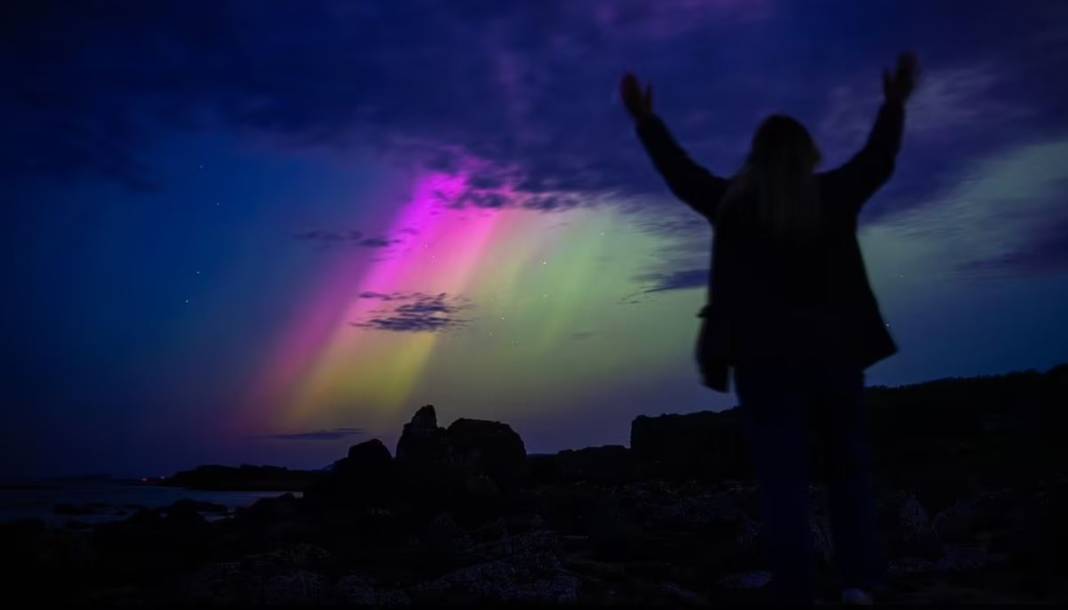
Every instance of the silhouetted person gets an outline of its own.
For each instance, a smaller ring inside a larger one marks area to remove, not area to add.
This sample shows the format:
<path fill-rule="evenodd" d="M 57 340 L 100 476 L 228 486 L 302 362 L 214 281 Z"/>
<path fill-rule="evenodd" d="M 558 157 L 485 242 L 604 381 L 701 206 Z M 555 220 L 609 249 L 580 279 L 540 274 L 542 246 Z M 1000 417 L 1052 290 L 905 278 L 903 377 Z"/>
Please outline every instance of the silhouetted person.
<path fill-rule="evenodd" d="M 634 74 L 626 73 L 620 86 L 624 104 L 635 120 L 636 132 L 673 194 L 710 221 L 715 232 L 707 304 L 698 315 L 703 318 L 694 351 L 704 384 L 720 392 L 728 392 L 728 366 L 733 367 L 736 393 L 759 483 L 767 554 L 773 576 L 771 587 L 778 600 L 812 605 L 815 597 L 815 568 L 808 516 L 810 470 L 807 434 L 813 429 L 824 444 L 827 459 L 829 505 L 836 559 L 844 603 L 871 603 L 870 591 L 885 584 L 886 560 L 876 523 L 869 416 L 862 399 L 866 368 L 898 351 L 871 290 L 856 236 L 860 207 L 891 177 L 902 138 L 905 104 L 915 85 L 918 63 L 912 53 L 900 55 L 895 73 L 883 70 L 884 99 L 865 146 L 842 167 L 816 174 L 821 155 L 805 127 L 788 115 L 767 116 L 755 133 L 745 164 L 732 179 L 717 176 L 691 160 L 653 110 L 651 85 L 643 90 Z"/>

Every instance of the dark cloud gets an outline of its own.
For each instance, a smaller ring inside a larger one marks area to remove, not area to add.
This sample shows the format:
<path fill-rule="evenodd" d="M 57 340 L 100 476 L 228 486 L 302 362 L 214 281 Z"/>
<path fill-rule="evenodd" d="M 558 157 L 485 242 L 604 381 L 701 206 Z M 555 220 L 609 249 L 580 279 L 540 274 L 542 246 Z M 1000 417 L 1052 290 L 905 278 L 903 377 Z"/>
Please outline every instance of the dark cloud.
<path fill-rule="evenodd" d="M 570 209 L 581 205 L 587 201 L 580 195 L 572 193 L 560 192 L 562 193 L 537 193 L 532 195 L 524 200 L 521 207 L 541 211 L 550 211 Z"/>
<path fill-rule="evenodd" d="M 671 214 L 658 213 L 654 215 L 646 214 L 637 214 L 634 221 L 646 232 L 669 238 L 692 238 L 696 236 L 701 238 L 701 249 L 706 250 L 708 246 L 707 239 L 710 233 L 710 224 L 706 218 L 691 213 L 688 209 L 681 213 Z"/>
<path fill-rule="evenodd" d="M 467 324 L 468 320 L 457 318 L 456 313 L 470 306 L 464 299 L 457 297 L 449 298 L 445 292 L 432 295 L 421 293 L 387 293 L 366 292 L 359 294 L 363 298 L 372 298 L 390 302 L 400 301 L 401 303 L 375 313 L 384 314 L 362 321 L 350 323 L 356 327 L 398 332 L 436 332 Z"/>
<path fill-rule="evenodd" d="M 363 233 L 357 230 L 341 231 L 332 231 L 316 229 L 300 232 L 294 235 L 295 239 L 322 244 L 349 244 L 361 247 L 378 248 L 386 247 L 394 243 L 398 243 L 402 240 L 382 237 L 364 237 Z"/>
<path fill-rule="evenodd" d="M 12 176 L 98 173 L 140 189 L 159 186 L 148 152 L 163 130 L 223 129 L 272 137 L 282 146 L 356 147 L 450 173 L 473 171 L 452 204 L 494 208 L 516 205 L 548 212 L 589 203 L 597 192 L 668 195 L 640 148 L 615 92 L 621 71 L 631 67 L 658 86 L 661 111 L 693 156 L 720 174 L 734 173 L 758 120 L 771 111 L 787 110 L 819 129 L 831 165 L 860 145 L 879 93 L 879 72 L 902 47 L 921 42 L 931 75 L 954 73 L 928 107 L 913 114 L 921 126 L 944 123 L 963 107 L 957 98 L 966 93 L 969 107 L 989 109 L 967 119 L 986 127 L 925 136 L 923 130 L 910 131 L 899 177 L 873 209 L 911 206 L 974 155 L 1057 120 L 1064 97 L 1063 87 L 1052 87 L 1068 54 L 1064 3 L 1035 3 L 1022 10 L 991 0 L 973 2 L 967 11 L 931 7 L 926 3 L 838 3 L 819 11 L 773 0 L 727 0 L 706 4 L 677 0 L 454 4 L 430 1 L 265 3 L 233 0 L 192 7 L 185 2 L 162 0 L 147 3 L 83 2 L 57 9 L 26 1 L 7 15 L 2 57 L 8 93 L 0 104 L 9 125 L 0 170 Z M 963 81 L 971 72 L 952 69 L 986 62 L 994 67 L 973 86 Z M 470 157 L 489 164 L 474 171 L 464 165 Z M 1012 130 L 991 119 L 1009 116 Z M 1021 106 L 1033 111 L 1026 117 L 1010 111 Z"/>
<path fill-rule="evenodd" d="M 500 208 L 505 206 L 509 203 L 509 199 L 504 193 L 480 191 L 473 189 L 469 189 L 456 198 L 448 207 L 461 208 L 471 205 L 482 208 Z"/>
<path fill-rule="evenodd" d="M 293 236 L 299 240 L 327 242 L 332 242 L 359 241 L 363 235 L 359 230 L 351 230 L 346 232 L 330 231 L 315 229 L 317 230 L 309 230 L 297 233 Z"/>
<path fill-rule="evenodd" d="M 1030 275 L 1060 273 L 1068 271 L 1068 214 L 1060 219 L 1047 225 L 1039 234 L 1020 244 L 1016 249 L 997 257 L 966 262 L 957 266 L 957 271 L 964 275 L 974 277 L 1016 277 Z"/>
<path fill-rule="evenodd" d="M 358 296 L 359 298 L 363 298 L 387 300 L 393 300 L 399 298 L 403 298 L 403 293 L 380 293 L 372 291 L 363 291 Z"/>
<path fill-rule="evenodd" d="M 326 441 L 343 439 L 364 434 L 364 429 L 360 428 L 346 427 L 337 428 L 314 431 L 299 433 L 289 433 L 265 435 L 259 438 L 275 440 L 300 441 Z"/>
<path fill-rule="evenodd" d="M 645 293 L 702 287 L 706 287 L 708 283 L 709 271 L 706 267 L 668 272 L 655 272 L 641 275 L 634 279 L 643 282 L 651 282 L 653 286 L 643 291 Z"/>
<path fill-rule="evenodd" d="M 401 240 L 379 237 L 370 237 L 362 239 L 358 243 L 359 246 L 364 247 L 378 248 L 385 247 L 393 243 L 397 243 Z"/>

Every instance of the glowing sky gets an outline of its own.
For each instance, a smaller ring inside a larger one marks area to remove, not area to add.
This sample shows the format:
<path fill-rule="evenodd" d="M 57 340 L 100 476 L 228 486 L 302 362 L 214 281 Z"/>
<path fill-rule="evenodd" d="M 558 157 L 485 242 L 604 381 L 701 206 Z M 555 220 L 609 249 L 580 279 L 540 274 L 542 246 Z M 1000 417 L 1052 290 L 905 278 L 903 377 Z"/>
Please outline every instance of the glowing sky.
<path fill-rule="evenodd" d="M 4 476 L 98 472 L 156 474 L 208 462 L 322 467 L 357 441 L 376 436 L 392 448 L 402 425 L 421 404 L 435 403 L 442 426 L 461 416 L 511 423 L 532 452 L 627 441 L 633 416 L 730 407 L 736 398 L 701 387 L 691 357 L 713 235 L 702 219 L 672 198 L 642 150 L 616 95 L 624 68 L 654 82 L 657 110 L 694 157 L 724 176 L 738 168 L 755 125 L 769 112 L 789 112 L 810 127 L 830 167 L 842 162 L 863 142 L 881 96 L 879 73 L 903 49 L 917 50 L 924 78 L 911 106 L 896 176 L 862 211 L 860 236 L 873 286 L 901 353 L 868 369 L 867 384 L 901 384 L 948 376 L 1047 368 L 1068 359 L 1068 91 L 1068 4 L 1059 1 L 977 2 L 698 0 L 546 2 L 98 2 L 50 9 L 37 2 L 10 5 L 4 28 L 3 162 L 5 243 L 3 469 Z"/>

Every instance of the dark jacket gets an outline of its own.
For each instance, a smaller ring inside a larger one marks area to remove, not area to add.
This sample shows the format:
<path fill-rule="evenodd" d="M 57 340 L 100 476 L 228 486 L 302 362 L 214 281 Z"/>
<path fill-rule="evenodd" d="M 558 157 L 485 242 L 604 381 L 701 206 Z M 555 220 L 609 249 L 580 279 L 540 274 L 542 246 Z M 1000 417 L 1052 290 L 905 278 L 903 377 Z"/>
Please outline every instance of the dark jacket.
<path fill-rule="evenodd" d="M 843 166 L 814 176 L 829 228 L 824 239 L 801 246 L 780 247 L 765 241 L 735 223 L 723 228 L 716 227 L 716 211 L 730 181 L 715 175 L 693 161 L 676 142 L 660 117 L 652 114 L 636 123 L 636 132 L 673 194 L 711 222 L 714 233 L 706 306 L 697 315 L 703 319 L 695 346 L 695 357 L 705 385 L 717 391 L 729 392 L 728 367 L 753 357 L 780 356 L 803 358 L 821 357 L 850 362 L 865 368 L 899 351 L 890 334 L 869 283 L 857 238 L 857 217 L 862 206 L 892 175 L 903 132 L 904 109 L 901 104 L 884 102 L 864 147 Z"/>

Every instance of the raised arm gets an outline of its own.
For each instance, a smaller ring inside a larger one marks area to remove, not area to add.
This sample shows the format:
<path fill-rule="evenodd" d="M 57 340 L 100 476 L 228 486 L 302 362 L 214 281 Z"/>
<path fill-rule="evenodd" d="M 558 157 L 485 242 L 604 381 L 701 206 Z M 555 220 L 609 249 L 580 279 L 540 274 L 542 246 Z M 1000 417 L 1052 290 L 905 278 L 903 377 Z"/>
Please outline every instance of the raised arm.
<path fill-rule="evenodd" d="M 845 164 L 825 174 L 833 191 L 838 193 L 854 213 L 858 213 L 863 204 L 888 180 L 893 173 L 903 134 L 905 114 L 905 105 L 914 87 L 918 70 L 917 63 L 914 55 L 907 53 L 900 56 L 896 73 L 892 76 L 887 70 L 883 76 L 885 98 L 879 109 L 874 125 L 863 148 Z"/>
<path fill-rule="evenodd" d="M 903 132 L 904 108 L 900 103 L 884 102 L 880 108 L 873 127 L 863 148 L 844 164 L 828 173 L 828 179 L 833 181 L 836 189 L 856 212 L 893 174 Z"/>
<path fill-rule="evenodd" d="M 715 207 L 725 190 L 727 181 L 713 174 L 695 162 L 676 141 L 663 121 L 652 111 L 652 90 L 650 85 L 643 94 L 636 78 L 630 72 L 624 76 L 621 91 L 624 103 L 634 120 L 636 133 L 652 160 L 658 172 L 662 175 L 673 194 L 696 211 L 709 219 L 714 217 Z"/>

